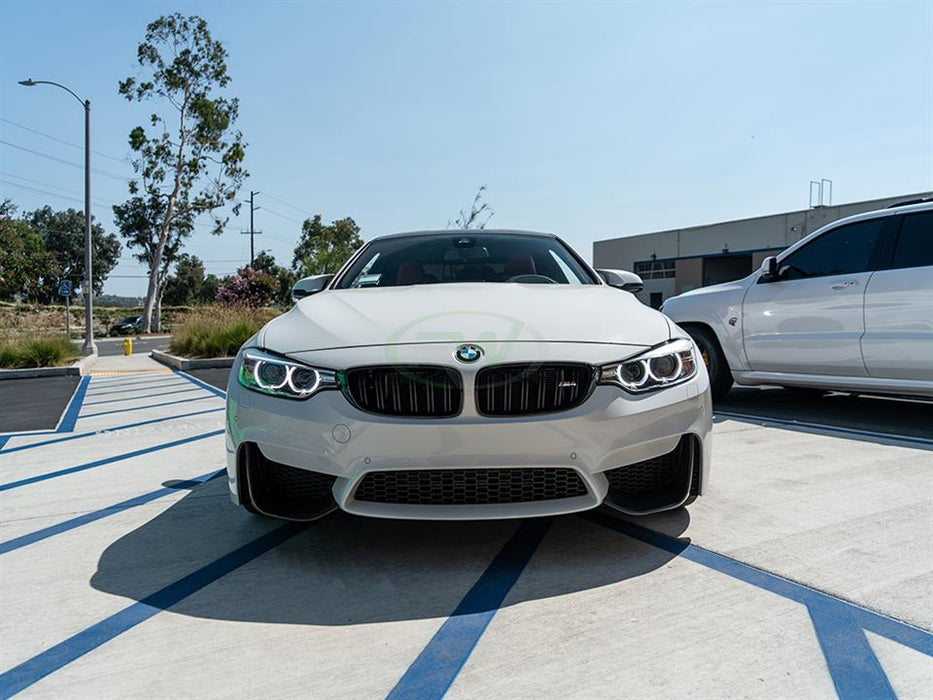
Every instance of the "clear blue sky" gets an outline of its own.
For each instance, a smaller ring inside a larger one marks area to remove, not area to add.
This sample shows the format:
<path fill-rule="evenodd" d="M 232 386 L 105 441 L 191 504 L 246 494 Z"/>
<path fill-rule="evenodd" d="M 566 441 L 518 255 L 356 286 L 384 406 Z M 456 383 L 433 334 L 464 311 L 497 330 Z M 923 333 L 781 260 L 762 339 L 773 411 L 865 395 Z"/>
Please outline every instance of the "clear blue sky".
<path fill-rule="evenodd" d="M 533 3 L 373 2 L 314 3 L 6 2 L 0 70 L 0 140 L 80 164 L 82 151 L 21 129 L 9 121 L 81 145 L 83 137 L 81 107 L 56 88 L 22 88 L 15 81 L 28 77 L 59 81 L 92 100 L 92 149 L 117 159 L 94 156 L 94 168 L 129 177 L 127 133 L 147 112 L 117 96 L 117 81 L 136 72 L 135 51 L 148 21 L 174 11 L 202 15 L 230 51 L 231 92 L 242 100 L 240 126 L 248 143 L 248 186 L 277 198 L 258 196 L 258 245 L 288 264 L 303 217 L 320 212 L 327 221 L 351 215 L 362 227 L 364 238 L 394 231 L 444 227 L 484 184 L 495 215 L 489 225 L 560 232 L 589 259 L 592 240 L 807 207 L 810 179 L 833 178 L 837 203 L 933 189 L 933 2 L 873 3 Z M 0 197 L 11 197 L 21 208 L 82 206 L 82 169 L 0 144 Z M 208 271 L 227 274 L 249 259 L 243 214 L 218 238 L 202 226 L 186 249 L 208 261 Z M 125 181 L 106 175 L 94 175 L 94 215 L 113 231 L 111 205 L 127 198 Z M 113 277 L 105 289 L 113 294 L 142 295 L 144 279 Z M 115 275 L 143 275 L 127 252 Z"/>

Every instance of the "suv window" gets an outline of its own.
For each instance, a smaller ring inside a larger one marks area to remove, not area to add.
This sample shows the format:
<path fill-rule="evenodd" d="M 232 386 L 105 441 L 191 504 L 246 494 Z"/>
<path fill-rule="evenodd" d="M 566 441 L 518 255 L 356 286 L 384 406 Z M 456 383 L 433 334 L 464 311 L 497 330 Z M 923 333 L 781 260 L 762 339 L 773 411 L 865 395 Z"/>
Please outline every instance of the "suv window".
<path fill-rule="evenodd" d="M 781 279 L 787 280 L 859 273 L 868 270 L 873 251 L 884 226 L 886 218 L 878 218 L 842 226 L 828 231 L 792 254 L 780 261 Z"/>
<path fill-rule="evenodd" d="M 896 246 L 892 263 L 892 268 L 909 268 L 925 266 L 933 266 L 933 211 L 929 211 L 906 215 L 903 220 Z"/>

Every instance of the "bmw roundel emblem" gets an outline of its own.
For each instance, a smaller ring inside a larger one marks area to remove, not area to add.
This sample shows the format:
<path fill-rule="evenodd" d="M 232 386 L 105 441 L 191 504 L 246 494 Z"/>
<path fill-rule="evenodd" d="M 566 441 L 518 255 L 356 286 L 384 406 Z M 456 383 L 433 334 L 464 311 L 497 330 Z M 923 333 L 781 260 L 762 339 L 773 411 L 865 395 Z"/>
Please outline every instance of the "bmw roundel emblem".
<path fill-rule="evenodd" d="M 466 344 L 458 347 L 455 352 L 456 359 L 464 363 L 471 363 L 475 362 L 481 358 L 483 354 L 483 350 L 480 346 L 472 344 Z"/>

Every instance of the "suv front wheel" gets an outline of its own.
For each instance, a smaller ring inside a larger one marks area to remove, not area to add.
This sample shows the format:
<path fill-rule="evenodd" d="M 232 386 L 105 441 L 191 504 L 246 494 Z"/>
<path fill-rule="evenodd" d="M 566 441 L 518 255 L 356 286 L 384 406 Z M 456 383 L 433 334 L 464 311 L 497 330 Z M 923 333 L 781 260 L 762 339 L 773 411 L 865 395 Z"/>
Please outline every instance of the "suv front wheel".
<path fill-rule="evenodd" d="M 697 346 L 708 371 L 710 379 L 711 393 L 713 399 L 722 398 L 731 388 L 733 384 L 732 374 L 715 334 L 706 327 L 698 326 L 685 326 L 684 328 L 692 338 Z"/>

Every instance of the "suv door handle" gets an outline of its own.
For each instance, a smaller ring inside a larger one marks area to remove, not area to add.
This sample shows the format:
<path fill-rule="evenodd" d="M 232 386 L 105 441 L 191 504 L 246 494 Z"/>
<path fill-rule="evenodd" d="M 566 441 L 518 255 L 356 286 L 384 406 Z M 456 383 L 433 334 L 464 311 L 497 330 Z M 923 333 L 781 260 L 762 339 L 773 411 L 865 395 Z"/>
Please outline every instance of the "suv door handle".
<path fill-rule="evenodd" d="M 831 285 L 831 288 L 837 290 L 853 287 L 857 285 L 857 282 L 853 280 L 849 280 Z"/>

